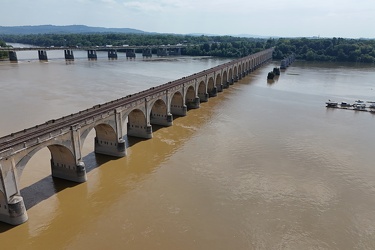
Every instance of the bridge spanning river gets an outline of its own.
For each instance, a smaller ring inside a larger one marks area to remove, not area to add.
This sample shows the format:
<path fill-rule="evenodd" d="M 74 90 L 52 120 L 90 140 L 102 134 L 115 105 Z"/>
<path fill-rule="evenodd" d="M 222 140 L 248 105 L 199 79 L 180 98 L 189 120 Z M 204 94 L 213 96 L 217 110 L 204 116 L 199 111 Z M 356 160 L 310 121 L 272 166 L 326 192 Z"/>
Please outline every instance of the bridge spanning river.
<path fill-rule="evenodd" d="M 87 178 L 85 167 L 81 150 L 85 140 L 92 129 L 96 130 L 95 145 L 95 153 L 119 157 L 125 157 L 127 152 L 124 136 L 131 136 L 148 139 L 152 138 L 152 125 L 167 126 L 173 125 L 173 116 L 186 116 L 188 109 L 200 108 L 200 102 L 206 102 L 223 90 L 272 59 L 273 48 L 271 48 L 197 73 L 150 89 L 80 111 L 74 114 L 46 122 L 0 138 L 0 221 L 15 225 L 25 222 L 28 218 L 18 183 L 24 169 L 35 153 L 46 147 L 51 151 L 51 176 L 77 182 L 85 182 Z"/>
<path fill-rule="evenodd" d="M 181 49 L 187 47 L 184 45 L 161 45 L 139 46 L 127 46 L 129 45 L 117 46 L 108 45 L 104 46 L 85 46 L 53 47 L 55 46 L 47 47 L 0 47 L 0 51 L 7 51 L 9 54 L 9 60 L 12 62 L 18 62 L 17 51 L 38 51 L 38 56 L 39 60 L 44 61 L 48 61 L 47 51 L 56 50 L 64 50 L 64 56 L 66 60 L 74 60 L 74 50 L 83 50 L 87 52 L 88 59 L 97 59 L 97 51 L 108 51 L 108 59 L 114 59 L 118 58 L 117 52 L 121 51 L 125 52 L 127 58 L 136 58 L 135 51 L 138 50 L 142 50 L 142 57 L 152 57 L 152 52 L 156 51 L 157 56 L 162 56 L 181 55 Z"/>

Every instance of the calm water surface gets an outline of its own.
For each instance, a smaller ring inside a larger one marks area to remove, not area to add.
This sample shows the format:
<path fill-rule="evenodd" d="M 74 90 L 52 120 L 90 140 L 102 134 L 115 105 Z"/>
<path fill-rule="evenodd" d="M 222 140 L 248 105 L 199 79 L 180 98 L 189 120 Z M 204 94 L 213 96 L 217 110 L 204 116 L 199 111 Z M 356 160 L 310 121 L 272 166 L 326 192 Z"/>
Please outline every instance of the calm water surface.
<path fill-rule="evenodd" d="M 186 117 L 176 118 L 172 127 L 164 128 L 154 127 L 154 138 L 150 140 L 129 140 L 128 156 L 119 159 L 93 154 L 93 130 L 83 148 L 89 178 L 86 183 L 78 184 L 50 178 L 49 152 L 44 148 L 31 159 L 21 177 L 20 184 L 30 220 L 15 228 L 0 223 L 0 244 L 11 249 L 258 249 L 375 249 L 375 195 L 374 134 L 375 115 L 369 113 L 324 108 L 324 101 L 330 100 L 353 102 L 358 99 L 375 101 L 375 72 L 373 66 L 326 64 L 296 62 L 271 84 L 266 81 L 267 74 L 279 62 L 273 62 L 254 72 L 197 109 L 189 111 Z M 183 77 L 228 61 L 223 59 L 185 57 L 143 60 L 139 56 L 135 61 L 122 58 L 109 62 L 105 53 L 96 61 L 87 61 L 85 53 L 72 63 L 65 63 L 58 51 L 47 64 L 36 61 L 36 55 L 24 52 L 18 65 L 0 61 L 1 111 L 0 134 L 4 135 L 108 101 Z"/>

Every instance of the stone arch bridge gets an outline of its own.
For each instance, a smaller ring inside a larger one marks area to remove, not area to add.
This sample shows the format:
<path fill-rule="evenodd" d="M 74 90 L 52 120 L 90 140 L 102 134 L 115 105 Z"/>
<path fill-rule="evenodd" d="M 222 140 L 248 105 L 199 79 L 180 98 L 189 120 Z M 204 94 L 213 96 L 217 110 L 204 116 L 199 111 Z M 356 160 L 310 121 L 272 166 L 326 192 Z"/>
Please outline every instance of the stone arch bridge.
<path fill-rule="evenodd" d="M 50 150 L 51 156 L 50 164 L 52 176 L 76 182 L 83 182 L 87 180 L 85 166 L 82 160 L 81 148 L 87 136 L 92 129 L 96 130 L 95 145 L 95 153 L 103 154 L 118 157 L 126 156 L 126 144 L 123 136 L 133 136 L 147 139 L 152 138 L 152 125 L 173 126 L 173 115 L 185 116 L 188 109 L 199 108 L 201 102 L 206 102 L 210 97 L 214 97 L 232 84 L 267 62 L 272 59 L 273 48 L 271 48 L 212 68 L 144 91 L 86 109 L 73 114 L 32 127 L 0 138 L 0 221 L 15 225 L 25 222 L 28 218 L 25 206 L 18 185 L 19 180 L 25 167 L 34 154 L 46 146 Z"/>

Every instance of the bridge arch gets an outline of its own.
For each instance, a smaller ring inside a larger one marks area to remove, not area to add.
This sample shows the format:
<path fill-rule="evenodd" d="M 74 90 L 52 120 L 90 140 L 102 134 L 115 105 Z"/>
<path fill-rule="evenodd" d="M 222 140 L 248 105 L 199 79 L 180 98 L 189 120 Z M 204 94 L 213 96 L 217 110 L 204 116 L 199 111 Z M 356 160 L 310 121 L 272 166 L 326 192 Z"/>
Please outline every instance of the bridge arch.
<path fill-rule="evenodd" d="M 95 129 L 96 137 L 102 140 L 108 140 L 106 141 L 112 140 L 116 140 L 117 136 L 115 130 L 115 129 L 112 124 L 111 125 L 109 121 L 104 121 L 101 123 L 97 124 L 93 124 L 93 126 L 88 127 L 83 130 L 80 136 L 81 140 L 81 145 L 83 145 L 88 135 L 91 131 L 93 129 Z"/>
<path fill-rule="evenodd" d="M 171 126 L 172 124 L 172 115 L 168 113 L 168 107 L 164 100 L 160 99 L 158 99 L 152 103 L 149 104 L 152 105 L 149 116 L 150 118 L 150 123 L 152 124 L 164 126 Z"/>
<path fill-rule="evenodd" d="M 192 109 L 199 108 L 199 98 L 197 98 L 196 92 L 193 86 L 189 86 L 186 91 L 185 98 L 185 106 L 186 104 L 187 108 Z"/>
<path fill-rule="evenodd" d="M 62 145 L 58 145 L 54 144 L 49 146 L 48 147 L 51 153 L 51 162 L 52 176 L 57 177 L 64 179 L 71 180 L 75 180 L 76 176 L 75 172 L 82 172 L 81 174 L 87 175 L 83 166 L 77 167 L 77 166 L 74 154 L 66 147 Z"/>
<path fill-rule="evenodd" d="M 200 81 L 198 85 L 198 89 L 197 89 L 199 100 L 200 98 L 200 102 L 207 102 L 208 100 L 207 87 L 204 81 Z"/>
<path fill-rule="evenodd" d="M 216 88 L 218 92 L 222 92 L 223 91 L 222 78 L 221 74 L 217 74 L 216 76 L 215 83 Z"/>
<path fill-rule="evenodd" d="M 138 137 L 147 139 L 152 138 L 152 129 L 151 125 L 148 124 L 147 119 L 145 113 L 140 109 L 136 108 L 130 111 L 127 117 L 128 122 L 127 123 L 127 135 L 130 136 Z"/>
<path fill-rule="evenodd" d="M 122 124 L 121 113 L 112 113 L 99 121 L 92 123 L 86 125 L 79 129 L 79 134 L 80 138 L 79 142 L 81 150 L 88 136 L 93 129 L 95 130 L 94 145 L 94 152 L 100 154 L 108 155 L 117 157 L 121 157 L 126 155 L 125 142 L 123 138 Z M 90 135 L 90 139 L 92 138 Z"/>
<path fill-rule="evenodd" d="M 48 148 L 50 153 L 51 158 L 51 162 L 52 176 L 65 179 L 71 180 L 71 178 L 64 178 L 55 172 L 61 172 L 63 168 L 71 170 L 75 170 L 77 166 L 77 163 L 73 154 L 72 149 L 67 147 L 62 142 L 56 141 L 58 142 L 47 143 L 41 144 L 35 147 L 21 158 L 15 163 L 16 165 L 18 179 L 19 181 L 25 168 L 30 160 L 36 153 L 45 148 Z"/>
<path fill-rule="evenodd" d="M 172 115 L 182 116 L 186 116 L 187 112 L 187 108 L 185 104 L 184 103 L 184 97 L 180 91 L 177 91 L 172 94 L 172 96 L 170 106 L 170 108 Z"/>

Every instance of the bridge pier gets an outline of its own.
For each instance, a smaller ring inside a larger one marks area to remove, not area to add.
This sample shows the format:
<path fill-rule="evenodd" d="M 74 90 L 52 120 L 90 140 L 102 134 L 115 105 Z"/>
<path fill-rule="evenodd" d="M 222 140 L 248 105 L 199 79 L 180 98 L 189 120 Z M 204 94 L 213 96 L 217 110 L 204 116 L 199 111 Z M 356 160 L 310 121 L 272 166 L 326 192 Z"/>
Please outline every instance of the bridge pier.
<path fill-rule="evenodd" d="M 229 88 L 230 82 L 228 81 L 226 81 L 224 85 L 223 83 L 223 88 L 225 89 Z"/>
<path fill-rule="evenodd" d="M 152 126 L 150 125 L 142 126 L 136 125 L 132 125 L 128 123 L 127 124 L 127 135 L 130 136 L 142 138 L 146 139 L 150 139 L 153 137 L 152 130 Z"/>
<path fill-rule="evenodd" d="M 126 58 L 136 58 L 135 50 L 127 50 L 126 53 Z"/>
<path fill-rule="evenodd" d="M 117 59 L 118 58 L 117 51 L 114 49 L 110 49 L 112 50 L 108 50 L 108 58 L 111 59 Z"/>
<path fill-rule="evenodd" d="M 157 51 L 157 56 L 168 56 L 168 53 L 166 48 L 158 48 Z"/>
<path fill-rule="evenodd" d="M 194 100 L 187 103 L 187 108 L 190 109 L 196 109 L 200 107 L 200 99 L 199 97 L 195 97 Z"/>
<path fill-rule="evenodd" d="M 216 97 L 218 92 L 217 89 L 217 87 L 215 87 L 208 93 L 209 95 L 209 97 Z"/>
<path fill-rule="evenodd" d="M 9 54 L 8 52 L 10 62 L 18 62 L 18 60 L 17 55 L 15 51 L 9 51 Z"/>
<path fill-rule="evenodd" d="M 89 50 L 87 51 L 88 57 L 88 59 L 91 60 L 97 60 L 97 55 L 96 50 Z"/>
<path fill-rule="evenodd" d="M 187 114 L 187 106 L 185 105 L 181 106 L 171 106 L 171 112 L 173 115 L 180 116 L 186 116 Z"/>
<path fill-rule="evenodd" d="M 24 204 L 23 197 L 19 195 L 15 195 L 11 197 L 11 199 L 6 202 L 1 202 L 0 205 L 1 205 L 0 210 L 0 221 L 13 225 L 18 225 L 23 223 L 27 221 L 28 217 L 26 209 Z"/>
<path fill-rule="evenodd" d="M 0 163 L 0 221 L 13 225 L 18 225 L 27 222 L 28 218 L 26 210 L 23 199 L 20 193 L 17 182 L 18 177 L 17 176 L 15 163 L 13 158 L 9 157 L 1 160 Z"/>
<path fill-rule="evenodd" d="M 209 94 L 207 93 L 198 93 L 198 96 L 200 100 L 200 102 L 208 102 L 209 96 Z"/>
<path fill-rule="evenodd" d="M 42 50 L 38 50 L 38 57 L 40 61 L 48 61 L 47 52 L 48 51 Z"/>
<path fill-rule="evenodd" d="M 73 50 L 64 50 L 64 55 L 66 60 L 74 60 L 74 57 Z"/>
<path fill-rule="evenodd" d="M 113 156 L 116 157 L 122 157 L 126 156 L 126 144 L 125 140 L 121 139 L 115 142 L 114 141 L 102 140 L 97 138 L 99 137 L 95 137 L 95 150 L 94 148 L 95 153 Z"/>
<path fill-rule="evenodd" d="M 143 49 L 142 56 L 148 58 L 148 57 L 152 57 L 152 52 L 151 48 L 146 48 L 148 49 Z"/>
<path fill-rule="evenodd" d="M 172 126 L 173 124 L 173 116 L 172 114 L 162 115 L 164 116 L 159 116 L 151 114 L 150 119 L 150 123 L 153 124 L 163 126 Z"/>
<path fill-rule="evenodd" d="M 223 88 L 224 88 L 223 84 L 218 84 L 217 86 L 216 84 L 217 90 L 217 92 L 223 92 Z"/>
<path fill-rule="evenodd" d="M 167 55 L 172 56 L 177 56 L 181 55 L 181 50 L 180 48 L 176 48 L 174 49 L 170 49 L 167 51 Z"/>
<path fill-rule="evenodd" d="M 58 178 L 67 180 L 80 183 L 82 182 L 86 182 L 87 178 L 85 166 L 84 162 L 80 161 L 79 163 L 74 166 L 68 165 L 66 163 L 58 162 L 53 159 L 51 159 L 51 168 L 52 176 Z"/>

